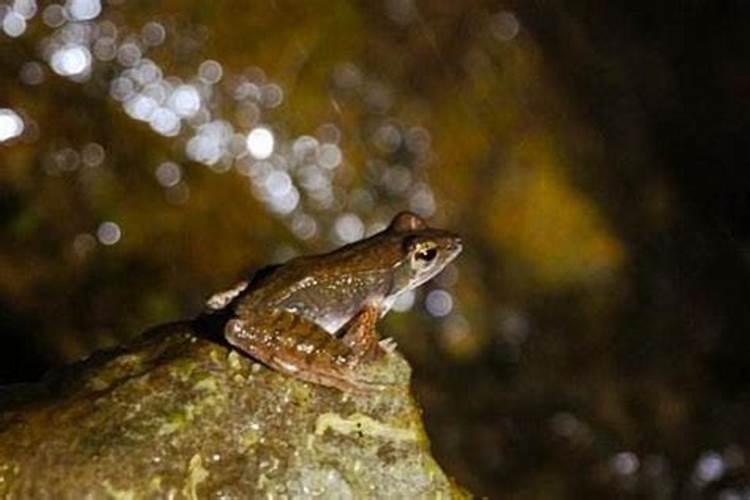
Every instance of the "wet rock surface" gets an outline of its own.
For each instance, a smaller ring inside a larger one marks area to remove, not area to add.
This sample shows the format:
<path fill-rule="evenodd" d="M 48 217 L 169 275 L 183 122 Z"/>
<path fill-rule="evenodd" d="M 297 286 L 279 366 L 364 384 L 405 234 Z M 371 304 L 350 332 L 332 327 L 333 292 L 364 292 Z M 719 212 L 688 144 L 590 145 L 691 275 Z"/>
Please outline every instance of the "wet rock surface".
<path fill-rule="evenodd" d="M 137 342 L 113 352 L 96 354 L 88 360 L 51 374 L 40 384 L 6 387 L 0 393 L 0 496 L 7 498 L 264 498 L 462 498 L 466 495 L 447 478 L 430 454 L 418 407 L 409 392 L 410 367 L 398 353 L 390 354 L 367 368 L 373 377 L 388 383 L 387 389 L 379 393 L 355 395 L 302 382 L 274 372 L 227 347 L 198 323 L 183 322 L 157 327 Z"/>

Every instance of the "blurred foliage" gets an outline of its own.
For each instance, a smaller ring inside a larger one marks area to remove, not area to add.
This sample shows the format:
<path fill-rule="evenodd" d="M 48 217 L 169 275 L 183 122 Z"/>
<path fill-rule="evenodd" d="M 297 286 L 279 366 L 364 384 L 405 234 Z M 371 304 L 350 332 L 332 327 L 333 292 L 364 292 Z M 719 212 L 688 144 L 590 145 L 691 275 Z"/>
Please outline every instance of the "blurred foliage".
<path fill-rule="evenodd" d="M 86 78 L 64 78 L 49 70 L 44 48 L 54 30 L 37 15 L 18 39 L 0 33 L 0 107 L 17 111 L 26 124 L 23 135 L 0 144 L 0 330 L 3 336 L 2 377 L 7 383 L 36 377 L 46 368 L 123 341 L 150 325 L 199 313 L 203 299 L 251 269 L 295 254 L 321 251 L 342 243 L 334 235 L 343 214 L 353 215 L 370 231 L 402 208 L 419 208 L 439 226 L 459 230 L 467 245 L 458 263 L 425 288 L 449 290 L 454 304 L 446 317 L 432 316 L 420 298 L 409 314 L 390 313 L 381 329 L 396 338 L 415 368 L 415 383 L 437 455 L 448 472 L 477 494 L 507 498 L 747 498 L 748 348 L 748 187 L 741 151 L 749 110 L 744 5 L 730 2 L 722 10 L 705 1 L 635 7 L 627 2 L 378 1 L 141 2 L 128 0 L 107 3 L 95 23 L 110 22 L 119 29 L 118 44 L 139 36 L 148 22 L 159 22 L 167 36 L 146 54 L 165 72 L 191 82 L 202 60 L 219 61 L 224 75 L 203 98 L 207 112 L 232 124 L 240 135 L 259 123 L 272 127 L 282 156 L 306 134 L 323 141 L 333 130 L 344 160 L 331 176 L 331 197 L 321 206 L 305 191 L 294 213 L 280 216 L 248 181 L 239 157 L 206 166 L 186 155 L 186 143 L 197 127 L 187 121 L 178 137 L 165 137 L 128 115 L 110 90 L 122 68 L 115 62 L 96 60 Z M 264 107 L 233 98 L 241 75 L 259 75 L 283 89 L 283 103 Z M 183 177 L 177 187 L 160 185 L 153 171 L 167 160 L 179 163 Z M 300 238 L 293 216 L 303 209 L 315 220 L 315 236 Z M 113 220 L 123 233 L 114 245 L 102 245 L 98 227 Z M 29 61 L 41 61 L 44 81 L 32 84 L 21 76 Z M 103 147 L 104 161 L 90 165 L 79 159 L 92 144 Z"/>

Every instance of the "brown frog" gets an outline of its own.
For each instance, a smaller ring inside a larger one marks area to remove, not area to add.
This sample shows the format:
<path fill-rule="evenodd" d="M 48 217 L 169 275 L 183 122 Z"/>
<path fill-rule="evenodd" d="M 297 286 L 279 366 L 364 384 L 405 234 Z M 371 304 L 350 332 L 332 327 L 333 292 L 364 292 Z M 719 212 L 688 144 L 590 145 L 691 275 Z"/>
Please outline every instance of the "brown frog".
<path fill-rule="evenodd" d="M 402 212 L 397 215 L 385 230 L 366 239 L 347 245 L 327 254 L 295 258 L 282 265 L 269 268 L 255 276 L 250 283 L 242 283 L 233 289 L 210 298 L 208 305 L 214 309 L 228 308 L 230 318 L 223 331 L 228 342 L 253 358 L 279 371 L 306 381 L 337 388 L 343 391 L 365 391 L 381 387 L 358 374 L 356 369 L 361 363 L 377 358 L 396 346 L 388 339 L 380 341 L 375 329 L 375 322 L 387 313 L 400 293 L 418 287 L 436 275 L 459 254 L 463 246 L 457 234 L 428 227 L 424 220 L 412 213 Z"/>

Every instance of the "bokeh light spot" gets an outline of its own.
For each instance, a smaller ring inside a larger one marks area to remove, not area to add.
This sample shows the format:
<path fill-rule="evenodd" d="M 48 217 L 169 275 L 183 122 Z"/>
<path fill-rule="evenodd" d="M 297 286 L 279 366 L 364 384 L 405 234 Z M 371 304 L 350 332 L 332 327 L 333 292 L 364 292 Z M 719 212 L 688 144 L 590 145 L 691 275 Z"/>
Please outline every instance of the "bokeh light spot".
<path fill-rule="evenodd" d="M 13 110 L 8 108 L 0 108 L 0 143 L 7 141 L 20 135 L 24 129 L 24 123 L 20 116 Z"/>
<path fill-rule="evenodd" d="M 135 89 L 133 81 L 128 78 L 122 77 L 116 77 L 110 84 L 110 96 L 119 101 L 125 101 L 133 97 Z"/>
<path fill-rule="evenodd" d="M 639 459 L 634 453 L 625 451 L 615 454 L 612 458 L 610 464 L 615 473 L 625 476 L 635 474 L 639 467 Z"/>
<path fill-rule="evenodd" d="M 88 233 L 81 233 L 76 236 L 73 241 L 73 251 L 76 256 L 81 259 L 85 258 L 93 251 L 96 246 L 96 238 L 92 235 Z"/>
<path fill-rule="evenodd" d="M 387 124 L 378 128 L 374 134 L 373 139 L 375 146 L 384 153 L 392 153 L 396 151 L 401 144 L 402 140 L 401 132 L 399 130 L 395 125 Z"/>
<path fill-rule="evenodd" d="M 168 103 L 171 109 L 180 117 L 190 117 L 194 115 L 199 111 L 201 104 L 200 94 L 194 86 L 190 85 L 180 85 L 172 92 Z"/>
<path fill-rule="evenodd" d="M 267 108 L 273 108 L 277 107 L 282 103 L 284 94 L 280 86 L 276 84 L 269 84 L 264 86 L 261 91 L 261 101 L 263 105 Z"/>
<path fill-rule="evenodd" d="M 424 183 L 420 183 L 414 186 L 409 197 L 409 206 L 412 211 L 423 217 L 429 217 L 433 215 L 436 209 L 436 204 L 434 196 L 430 187 Z"/>
<path fill-rule="evenodd" d="M 316 236 L 318 232 L 318 225 L 314 217 L 304 213 L 297 213 L 293 218 L 291 224 L 291 229 L 298 238 L 307 240 Z"/>
<path fill-rule="evenodd" d="M 62 5 L 56 4 L 50 4 L 43 10 L 42 15 L 43 22 L 48 26 L 54 28 L 59 27 L 64 24 L 66 20 L 65 11 Z"/>
<path fill-rule="evenodd" d="M 101 4 L 99 0 L 68 0 L 66 3 L 66 8 L 68 13 L 73 20 L 82 21 L 94 19 L 101 13 Z"/>
<path fill-rule="evenodd" d="M 214 60 L 206 60 L 200 64 L 198 72 L 199 78 L 203 81 L 210 84 L 214 84 L 221 80 L 223 73 L 222 65 Z"/>
<path fill-rule="evenodd" d="M 182 176 L 182 170 L 180 166 L 174 162 L 169 161 L 161 164 L 155 169 L 155 176 L 160 185 L 164 187 L 172 187 L 180 183 Z"/>
<path fill-rule="evenodd" d="M 382 182 L 391 193 L 403 193 L 409 188 L 412 182 L 411 172 L 406 168 L 400 165 L 396 165 L 385 169 L 382 175 Z"/>
<path fill-rule="evenodd" d="M 468 359 L 475 355 L 480 351 L 481 347 L 477 336 L 472 334 L 471 325 L 465 317 L 459 314 L 453 314 L 444 319 L 441 330 L 439 339 L 441 347 L 449 354 L 456 359 Z"/>
<path fill-rule="evenodd" d="M 695 468 L 694 477 L 697 482 L 702 483 L 709 483 L 717 480 L 723 476 L 726 468 L 725 463 L 720 454 L 712 451 L 703 454 L 699 459 Z"/>
<path fill-rule="evenodd" d="M 127 114 L 135 119 L 143 121 L 148 121 L 153 112 L 155 111 L 159 104 L 152 98 L 142 94 L 137 94 L 125 103 L 124 108 Z"/>
<path fill-rule="evenodd" d="M 412 290 L 408 290 L 398 295 L 392 306 L 392 310 L 398 312 L 404 312 L 409 311 L 413 306 L 415 301 L 416 293 Z"/>
<path fill-rule="evenodd" d="M 81 157 L 84 164 L 91 167 L 99 166 L 104 160 L 106 155 L 104 148 L 100 144 L 96 143 L 88 143 L 82 150 Z"/>
<path fill-rule="evenodd" d="M 247 137 L 247 149 L 252 156 L 257 159 L 264 159 L 269 158 L 272 154 L 274 149 L 275 141 L 273 133 L 268 128 L 262 127 L 257 127 L 250 132 Z"/>
<path fill-rule="evenodd" d="M 430 314 L 437 317 L 443 317 L 449 315 L 453 308 L 453 299 L 450 293 L 441 289 L 435 289 L 428 294 L 425 302 L 425 306 Z"/>
<path fill-rule="evenodd" d="M 265 189 L 269 196 L 276 198 L 286 196 L 292 188 L 291 180 L 289 176 L 286 172 L 275 170 L 266 177 L 264 184 Z"/>
<path fill-rule="evenodd" d="M 51 55 L 50 65 L 54 72 L 62 76 L 73 76 L 82 74 L 89 70 L 92 58 L 87 47 L 80 45 L 68 45 L 57 50 Z"/>
<path fill-rule="evenodd" d="M 2 20 L 2 28 L 6 35 L 15 38 L 21 36 L 26 30 L 27 25 L 26 20 L 22 15 L 15 11 L 11 11 L 6 14 Z"/>
<path fill-rule="evenodd" d="M 498 40 L 506 42 L 511 40 L 516 37 L 520 29 L 520 25 L 518 19 L 512 12 L 506 11 L 501 11 L 490 19 L 490 28 L 493 35 Z"/>
<path fill-rule="evenodd" d="M 22 65 L 19 76 L 22 82 L 28 85 L 36 85 L 41 84 L 44 80 L 44 70 L 42 65 L 36 62 L 27 62 Z"/>
<path fill-rule="evenodd" d="M 63 172 L 68 172 L 75 171 L 79 166 L 81 158 L 79 153 L 72 148 L 67 147 L 53 153 L 54 160 L 59 170 Z"/>
<path fill-rule="evenodd" d="M 119 225 L 111 221 L 106 221 L 99 225 L 97 232 L 97 240 L 104 245 L 110 246 L 119 242 L 122 235 Z"/>
<path fill-rule="evenodd" d="M 13 0 L 13 11 L 17 13 L 27 20 L 33 18 L 36 14 L 38 9 L 37 4 L 35 0 Z"/>
<path fill-rule="evenodd" d="M 181 128 L 181 123 L 179 118 L 172 110 L 162 107 L 158 107 L 151 115 L 149 119 L 149 123 L 153 130 L 164 136 L 176 136 L 179 132 Z"/>
<path fill-rule="evenodd" d="M 210 166 L 215 166 L 227 151 L 226 147 L 234 132 L 233 128 L 229 123 L 222 120 L 216 120 L 200 126 L 197 131 L 196 135 L 191 138 L 186 146 L 186 154 L 192 159 Z"/>
<path fill-rule="evenodd" d="M 164 42 L 166 35 L 166 31 L 163 25 L 157 22 L 152 21 L 145 24 L 142 30 L 142 38 L 145 44 L 149 46 L 157 46 Z"/>
<path fill-rule="evenodd" d="M 334 228 L 336 237 L 343 242 L 348 243 L 361 239 L 364 235 L 364 225 L 359 216 L 351 213 L 340 215 L 336 220 Z"/>
<path fill-rule="evenodd" d="M 339 147 L 334 144 L 324 144 L 319 148 L 318 155 L 318 164 L 322 167 L 329 169 L 335 168 L 339 166 L 342 160 L 342 153 Z"/>
<path fill-rule="evenodd" d="M 312 159 L 317 152 L 319 145 L 318 141 L 314 137 L 307 135 L 302 135 L 295 140 L 292 146 L 292 152 L 295 159 L 299 162 L 303 162 L 309 159 Z"/>
<path fill-rule="evenodd" d="M 270 199 L 269 203 L 271 210 L 280 214 L 285 215 L 290 213 L 298 206 L 300 198 L 299 191 L 293 187 L 284 195 L 279 197 L 274 197 Z"/>
<path fill-rule="evenodd" d="M 106 37 L 101 37 L 94 42 L 93 49 L 93 53 L 96 58 L 101 61 L 111 61 L 116 57 L 117 49 L 114 38 Z"/>
<path fill-rule="evenodd" d="M 117 51 L 117 60 L 122 66 L 131 67 L 137 64 L 140 60 L 142 56 L 142 51 L 135 43 L 129 42 L 121 45 Z"/>

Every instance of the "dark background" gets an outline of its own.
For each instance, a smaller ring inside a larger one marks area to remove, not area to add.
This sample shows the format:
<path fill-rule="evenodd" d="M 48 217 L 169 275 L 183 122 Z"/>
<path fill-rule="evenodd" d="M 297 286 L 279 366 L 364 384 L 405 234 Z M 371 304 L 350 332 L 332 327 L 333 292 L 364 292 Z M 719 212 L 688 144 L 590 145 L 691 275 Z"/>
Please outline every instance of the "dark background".
<path fill-rule="evenodd" d="M 382 2 L 110 2 L 94 19 L 51 26 L 43 20 L 44 3 L 17 39 L 0 32 L 0 108 L 12 108 L 25 122 L 23 134 L 0 143 L 0 375 L 3 383 L 34 380 L 49 368 L 132 338 L 149 325 L 198 314 L 203 299 L 255 266 L 341 245 L 342 213 L 373 230 L 400 209 L 411 208 L 462 234 L 467 248 L 454 267 L 419 293 L 409 313 L 391 312 L 380 330 L 394 336 L 414 367 L 414 385 L 439 462 L 475 494 L 503 498 L 750 498 L 747 464 L 750 240 L 747 221 L 750 180 L 746 150 L 750 102 L 750 10 L 741 2 L 389 1 Z M 203 85 L 202 105 L 212 119 L 225 119 L 241 139 L 260 124 L 274 131 L 277 158 L 299 190 L 300 201 L 289 214 L 274 213 L 273 201 L 244 175 L 257 161 L 227 151 L 211 166 L 194 160 L 186 150 L 200 123 L 183 119 L 181 134 L 169 137 L 130 117 L 109 89 L 130 63 L 98 57 L 94 44 L 115 26 L 117 48 L 132 42 L 168 76 L 195 83 L 201 62 L 212 58 L 224 68 L 221 81 Z M 304 189 L 300 169 L 311 159 L 296 159 L 293 146 L 305 134 L 337 146 L 343 160 L 329 175 L 329 198 Z M 66 78 L 49 69 L 50 56 L 66 43 L 87 46 L 95 57 L 85 73 Z M 157 181 L 154 170 L 168 160 L 178 163 L 182 179 L 174 185 Z M 236 98 L 241 82 L 284 95 L 281 104 L 254 95 Z M 450 311 L 429 306 L 428 293 L 437 291 L 452 298 Z M 151 44 L 145 35 L 148 22 L 164 27 L 165 41 Z M 317 232 L 300 237 L 300 213 L 315 221 Z M 115 244 L 103 244 L 108 220 L 122 231 Z M 88 27 L 88 35 L 77 39 L 62 29 L 72 23 Z M 41 82 L 23 75 L 30 62 L 39 62 Z M 86 158 L 94 143 L 106 154 L 100 163 Z"/>

